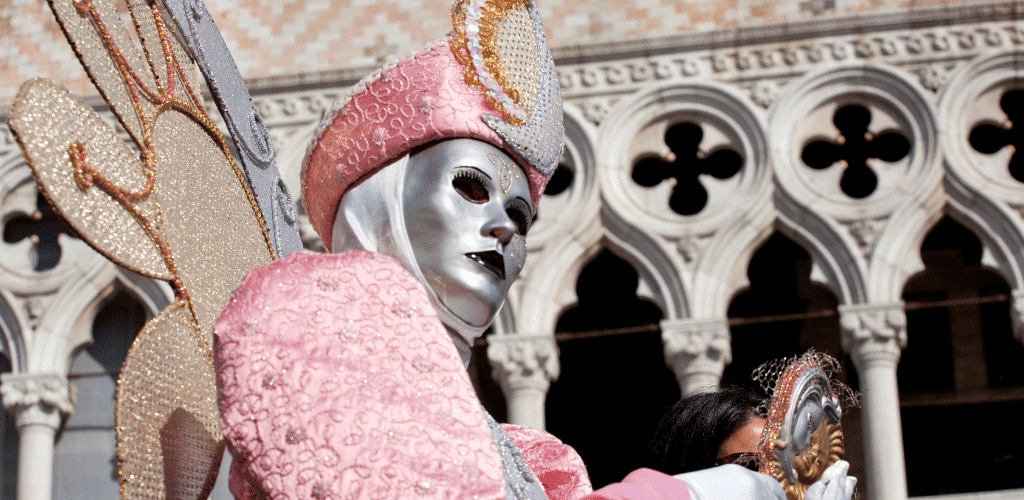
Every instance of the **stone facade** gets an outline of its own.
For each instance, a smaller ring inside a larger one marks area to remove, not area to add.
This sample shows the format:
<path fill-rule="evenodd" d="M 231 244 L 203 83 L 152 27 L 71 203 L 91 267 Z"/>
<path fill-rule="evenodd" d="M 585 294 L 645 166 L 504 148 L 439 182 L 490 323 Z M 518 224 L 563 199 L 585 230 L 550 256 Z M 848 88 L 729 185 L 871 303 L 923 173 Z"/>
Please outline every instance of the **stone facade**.
<path fill-rule="evenodd" d="M 637 0 L 586 2 L 562 0 L 540 2 L 565 96 L 566 147 L 562 165 L 573 177 L 565 190 L 544 196 L 530 239 L 529 261 L 496 325 L 487 353 L 505 396 L 511 421 L 543 427 L 545 393 L 560 371 L 554 333 L 560 315 L 577 301 L 575 285 L 582 268 L 603 248 L 610 248 L 635 268 L 641 280 L 638 293 L 661 308 L 665 359 L 684 393 L 717 383 L 740 345 L 731 345 L 728 312 L 731 299 L 748 285 L 746 271 L 753 253 L 776 231 L 803 246 L 813 261 L 812 279 L 836 295 L 843 347 L 856 367 L 863 399 L 861 492 L 872 500 L 907 498 L 897 367 L 908 338 L 902 295 L 907 282 L 924 268 L 919 251 L 925 236 L 942 217 L 951 217 L 982 240 L 984 263 L 1008 285 L 1013 336 L 1024 343 L 1024 175 L 1008 168 L 1015 145 L 982 151 L 968 139 L 980 125 L 1012 129 L 1002 97 L 1022 88 L 1024 42 L 1023 3 L 797 0 L 786 2 Z M 322 112 L 372 66 L 416 48 L 446 30 L 448 6 L 439 3 L 233 0 L 208 3 L 250 85 L 279 155 L 277 162 L 292 193 L 298 193 L 299 162 Z M 14 395 L 28 380 L 64 381 L 73 356 L 91 341 L 91 320 L 110 294 L 125 290 L 153 314 L 169 301 L 167 290 L 110 265 L 73 236 L 58 236 L 58 262 L 41 268 L 39 236 L 8 242 L 6 228 L 13 220 L 42 220 L 33 184 L 9 130 L 0 127 L 0 217 L 6 232 L 0 247 L 0 322 L 11 370 L 0 383 L 4 402 L 22 436 L 22 474 L 45 476 L 46 464 L 24 455 L 31 441 L 32 457 L 45 457 L 44 443 L 58 429 L 49 421 L 72 413 L 74 399 L 65 384 L 34 399 Z M 17 0 L 0 8 L 3 35 L 0 103 L 9 104 L 23 79 L 46 75 L 99 102 L 43 3 Z M 641 185 L 636 174 L 643 160 L 669 173 L 680 161 L 733 164 L 729 172 L 709 171 L 691 181 L 672 173 Z M 682 210 L 670 199 L 685 182 L 697 182 L 707 201 Z M 665 137 L 684 132 L 701 134 L 694 158 L 680 158 Z M 842 145 L 856 140 L 868 159 L 859 164 Z M 956 498 L 1024 498 L 1024 493 L 1008 491 Z M 1024 393 L 1010 391 L 1010 399 L 1024 401 Z"/>

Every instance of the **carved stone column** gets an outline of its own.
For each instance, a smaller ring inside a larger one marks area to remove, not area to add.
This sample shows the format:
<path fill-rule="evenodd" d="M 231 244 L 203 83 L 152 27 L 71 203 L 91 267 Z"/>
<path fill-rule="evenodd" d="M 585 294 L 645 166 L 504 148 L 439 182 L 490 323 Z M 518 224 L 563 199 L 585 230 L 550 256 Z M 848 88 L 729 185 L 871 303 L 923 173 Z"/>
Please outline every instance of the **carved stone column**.
<path fill-rule="evenodd" d="M 843 347 L 850 353 L 859 373 L 865 450 L 865 456 L 870 458 L 866 464 L 868 498 L 872 500 L 902 500 L 908 498 L 896 370 L 902 349 L 907 343 L 906 318 L 902 304 L 871 304 L 840 307 Z"/>
<path fill-rule="evenodd" d="M 14 416 L 19 435 L 18 500 L 50 500 L 52 494 L 54 442 L 56 432 L 64 419 L 72 413 L 74 404 L 74 390 L 65 377 L 55 374 L 20 374 L 6 373 L 0 379 L 0 396 L 6 409 Z"/>
<path fill-rule="evenodd" d="M 661 322 L 662 336 L 666 363 L 675 374 L 683 396 L 702 390 L 715 390 L 720 382 L 725 366 L 731 363 L 731 338 L 726 320 L 702 320 L 684 319 L 682 320 L 665 320 Z"/>
<path fill-rule="evenodd" d="M 534 335 L 530 336 L 512 334 L 489 337 L 487 353 L 495 378 L 500 384 L 506 398 L 509 422 L 543 430 L 545 426 L 545 402 L 550 383 L 558 377 L 560 368 L 558 360 L 558 349 L 553 337 L 545 335 Z"/>

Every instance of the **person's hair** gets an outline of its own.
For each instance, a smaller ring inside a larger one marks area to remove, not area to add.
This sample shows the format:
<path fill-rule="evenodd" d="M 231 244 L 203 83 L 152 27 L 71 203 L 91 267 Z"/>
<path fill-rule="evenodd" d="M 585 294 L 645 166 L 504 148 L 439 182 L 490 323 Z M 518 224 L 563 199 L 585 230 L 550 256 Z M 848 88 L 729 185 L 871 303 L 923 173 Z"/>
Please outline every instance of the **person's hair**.
<path fill-rule="evenodd" d="M 675 403 L 667 412 L 660 423 L 644 458 L 642 466 L 672 475 L 714 467 L 721 447 L 725 440 L 753 417 L 758 416 L 757 409 L 762 400 L 751 390 L 738 386 L 727 386 L 716 391 L 692 394 Z"/>

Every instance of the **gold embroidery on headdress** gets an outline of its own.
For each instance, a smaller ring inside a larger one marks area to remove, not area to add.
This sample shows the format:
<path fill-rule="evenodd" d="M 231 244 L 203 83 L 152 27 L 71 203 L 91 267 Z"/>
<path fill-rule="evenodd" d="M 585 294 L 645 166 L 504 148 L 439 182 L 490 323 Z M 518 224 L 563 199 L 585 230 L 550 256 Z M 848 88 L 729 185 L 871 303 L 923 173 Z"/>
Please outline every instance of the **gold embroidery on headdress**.
<path fill-rule="evenodd" d="M 541 55 L 536 31 L 530 11 L 531 4 L 530 0 L 460 0 L 453 6 L 452 13 L 455 35 L 452 46 L 455 56 L 465 67 L 465 80 L 469 85 L 483 90 L 489 104 L 501 113 L 503 119 L 517 126 L 524 124 L 536 101 L 540 85 L 539 70 Z"/>

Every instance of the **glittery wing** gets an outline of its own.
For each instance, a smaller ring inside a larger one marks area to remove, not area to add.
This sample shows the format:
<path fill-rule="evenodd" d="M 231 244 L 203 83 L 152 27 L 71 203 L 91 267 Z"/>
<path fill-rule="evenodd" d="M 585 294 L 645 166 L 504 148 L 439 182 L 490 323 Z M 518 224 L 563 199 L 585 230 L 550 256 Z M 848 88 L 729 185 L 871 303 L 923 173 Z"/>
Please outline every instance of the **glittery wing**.
<path fill-rule="evenodd" d="M 24 84 L 12 108 L 10 122 L 42 192 L 88 243 L 117 263 L 148 276 L 171 281 L 178 299 L 139 333 L 125 363 L 118 392 L 117 429 L 123 495 L 127 498 L 201 497 L 212 482 L 222 451 L 211 350 L 212 325 L 244 273 L 275 258 L 271 240 L 242 170 L 233 161 L 226 141 L 205 112 L 193 63 L 165 26 L 158 5 L 141 0 L 128 2 L 136 33 L 126 31 L 113 0 L 50 0 L 51 7 L 85 68 L 135 144 L 130 148 L 93 110 L 55 83 L 37 79 Z"/>
<path fill-rule="evenodd" d="M 297 228 L 294 204 L 276 166 L 274 148 L 261 117 L 252 100 L 241 75 L 220 32 L 201 0 L 169 0 L 165 0 L 164 4 L 174 23 L 175 32 L 181 39 L 203 74 L 236 148 L 250 186 L 257 201 L 278 257 L 302 250 L 302 245 Z"/>
<path fill-rule="evenodd" d="M 206 382 L 216 380 L 209 355 L 192 347 L 201 342 L 187 303 L 179 300 L 169 306 L 141 331 L 124 365 L 118 383 L 118 395 L 116 411 L 122 499 L 172 498 L 207 498 L 215 482 L 224 449 L 217 406 L 216 384 Z"/>
<path fill-rule="evenodd" d="M 150 196 L 154 186 L 154 177 L 139 158 L 89 106 L 56 83 L 45 79 L 33 79 L 22 86 L 11 109 L 9 123 L 36 178 L 40 189 L 82 238 L 114 262 L 141 274 L 157 279 L 170 280 L 174 277 L 161 253 L 159 243 L 140 221 L 157 221 L 158 208 L 154 197 Z M 115 191 L 121 194 L 120 200 L 110 195 L 107 191 Z"/>

